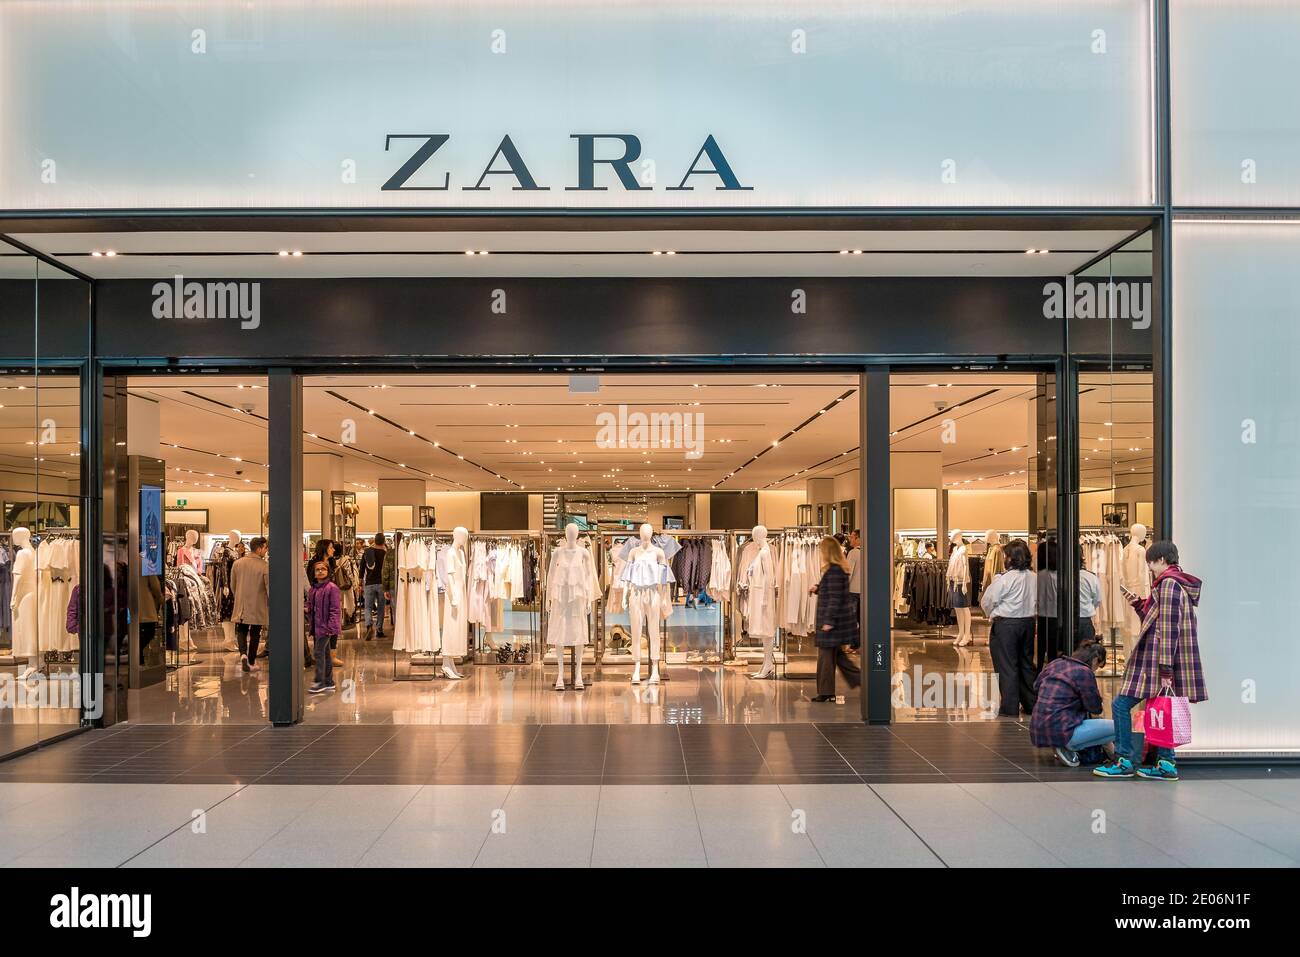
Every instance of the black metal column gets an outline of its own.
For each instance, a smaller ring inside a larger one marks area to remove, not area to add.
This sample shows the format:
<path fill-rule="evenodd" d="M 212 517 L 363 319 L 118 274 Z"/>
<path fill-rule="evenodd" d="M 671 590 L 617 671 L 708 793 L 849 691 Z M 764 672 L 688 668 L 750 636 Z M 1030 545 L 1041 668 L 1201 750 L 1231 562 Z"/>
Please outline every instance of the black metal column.
<path fill-rule="evenodd" d="M 1156 181 L 1157 201 L 1164 209 L 1153 229 L 1152 321 L 1153 353 L 1153 497 L 1158 539 L 1173 539 L 1172 464 L 1172 441 L 1171 418 L 1173 413 L 1171 369 L 1172 361 L 1172 243 L 1173 209 L 1171 153 L 1170 0 L 1158 0 L 1155 4 L 1156 110 Z"/>
<path fill-rule="evenodd" d="M 860 527 L 862 531 L 862 596 L 860 612 L 860 631 L 863 636 L 862 660 L 863 674 L 861 707 L 863 720 L 873 724 L 889 724 L 892 719 L 891 690 L 892 645 L 891 636 L 892 615 L 891 610 L 892 572 L 890 466 L 889 443 L 889 394 L 890 372 L 888 366 L 871 366 L 860 375 L 859 404 L 861 458 L 859 499 L 864 505 Z"/>
<path fill-rule="evenodd" d="M 269 369 L 269 546 L 270 625 L 268 638 L 270 687 L 269 704 L 271 722 L 277 726 L 298 723 L 303 717 L 304 640 L 302 593 L 305 584 L 300 557 L 302 539 L 302 379 L 290 368 Z"/>
<path fill-rule="evenodd" d="M 1057 488 L 1057 526 L 1059 530 L 1059 567 L 1057 575 L 1058 597 L 1057 608 L 1060 633 L 1060 649 L 1067 654 L 1073 650 L 1077 641 L 1078 601 L 1079 539 L 1077 528 L 1078 450 L 1077 426 L 1078 420 L 1078 386 L 1077 365 L 1069 358 L 1067 341 L 1066 354 L 1058 366 L 1057 379 L 1057 415 L 1055 453 L 1057 460 L 1056 476 Z"/>

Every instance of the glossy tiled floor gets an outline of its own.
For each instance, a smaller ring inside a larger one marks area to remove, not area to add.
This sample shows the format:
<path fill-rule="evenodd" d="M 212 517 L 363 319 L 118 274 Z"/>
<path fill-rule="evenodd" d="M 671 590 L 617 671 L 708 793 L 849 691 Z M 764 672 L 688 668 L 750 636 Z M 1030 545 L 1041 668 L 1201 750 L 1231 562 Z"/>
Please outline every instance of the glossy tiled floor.
<path fill-rule="evenodd" d="M 394 657 L 389 643 L 345 638 L 338 648 L 345 664 L 335 672 L 341 691 L 306 702 L 305 721 L 310 724 L 424 724 L 428 725 L 754 723 L 858 722 L 858 703 L 842 680 L 838 689 L 847 702 L 839 705 L 813 705 L 812 659 L 795 659 L 788 668 L 793 680 L 755 681 L 747 677 L 755 665 L 681 664 L 668 668 L 668 681 L 657 688 L 630 685 L 630 665 L 587 665 L 585 692 L 554 692 L 555 666 L 482 664 L 465 668 L 467 681 L 394 681 Z M 154 686 L 130 693 L 128 711 L 132 721 L 172 724 L 266 724 L 268 687 L 265 658 L 258 673 L 243 675 L 235 653 L 224 649 L 219 632 L 198 637 L 204 653 Z M 895 721 L 989 720 L 996 709 L 996 692 L 989 689 L 991 663 L 986 643 L 955 650 L 949 634 L 900 632 L 895 635 L 893 671 L 912 677 L 920 672 L 974 679 L 986 698 L 963 706 L 923 707 L 911 701 L 894 709 Z M 397 674 L 410 672 L 405 655 L 397 663 Z"/>
<path fill-rule="evenodd" d="M 1300 863 L 1300 780 L 1184 781 L 1176 785 L 1078 780 L 1021 784 L 538 785 L 525 783 L 485 785 L 62 784 L 0 783 L 0 863 L 7 867 L 526 866 L 698 867 L 703 866 L 888 866 L 1293 867 Z"/>

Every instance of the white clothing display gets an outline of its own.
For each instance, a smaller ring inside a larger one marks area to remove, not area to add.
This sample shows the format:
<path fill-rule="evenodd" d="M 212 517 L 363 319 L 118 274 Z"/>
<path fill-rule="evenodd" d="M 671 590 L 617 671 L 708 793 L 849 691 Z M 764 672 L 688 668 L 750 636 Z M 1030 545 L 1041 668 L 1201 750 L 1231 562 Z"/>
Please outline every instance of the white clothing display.
<path fill-rule="evenodd" d="M 969 564 L 967 558 L 967 547 L 964 543 L 953 548 L 949 561 L 946 574 L 946 579 L 950 584 L 969 585 L 970 579 Z"/>
<path fill-rule="evenodd" d="M 720 539 L 714 539 L 711 544 L 711 557 L 710 572 L 707 586 L 707 594 L 716 600 L 721 600 L 727 597 L 731 589 L 732 567 L 724 542 Z"/>
<path fill-rule="evenodd" d="M 444 588 L 442 628 L 442 655 L 460 657 L 466 655 L 468 650 L 468 628 L 467 561 L 463 548 L 452 545 L 441 550 L 442 561 L 439 566 L 439 578 Z"/>
<path fill-rule="evenodd" d="M 1146 551 L 1144 543 L 1131 540 L 1122 552 L 1121 579 L 1123 586 L 1141 598 L 1148 598 L 1151 593 L 1151 576 L 1146 561 Z M 1130 654 L 1141 631 L 1141 621 L 1133 609 L 1125 599 L 1123 626 L 1126 649 Z"/>
<path fill-rule="evenodd" d="M 65 652 L 79 648 L 79 638 L 66 631 L 66 615 L 72 592 L 78 581 L 79 549 L 78 539 L 60 536 L 49 536 L 36 549 L 38 592 L 37 610 L 40 650 Z"/>
<path fill-rule="evenodd" d="M 397 592 L 395 598 L 393 650 L 431 654 L 441 646 L 441 630 L 439 616 L 438 584 L 436 575 L 438 548 L 433 539 L 417 537 L 405 537 L 400 545 L 395 559 L 397 566 Z"/>
<path fill-rule="evenodd" d="M 783 540 L 783 546 L 780 626 L 789 633 L 802 636 L 810 634 L 814 631 L 816 618 L 816 596 L 809 593 L 811 588 L 819 583 L 820 577 L 820 557 L 818 551 L 821 538 L 817 536 L 787 533 Z"/>
<path fill-rule="evenodd" d="M 738 585 L 741 591 L 742 612 L 747 620 L 746 632 L 752 637 L 774 637 L 777 626 L 777 577 L 776 564 L 770 543 L 765 540 L 761 545 L 751 541 L 746 547 L 740 567 Z"/>
<path fill-rule="evenodd" d="M 589 550 L 581 545 L 556 547 L 552 552 L 546 580 L 548 615 L 547 644 L 560 647 L 585 646 L 589 639 L 589 613 L 592 603 L 599 597 L 600 591 L 593 558 Z"/>
<path fill-rule="evenodd" d="M 632 628 L 632 647 L 634 656 L 639 660 L 641 647 L 642 629 L 646 628 L 652 655 L 658 648 L 661 618 L 666 618 L 664 604 L 664 597 L 658 585 L 632 585 L 627 588 L 627 600 Z"/>
<path fill-rule="evenodd" d="M 11 596 L 12 624 L 12 654 L 16 657 L 31 657 L 39 654 L 39 641 L 37 595 L 37 558 L 35 550 L 29 546 L 16 548 L 13 560 L 13 582 Z"/>

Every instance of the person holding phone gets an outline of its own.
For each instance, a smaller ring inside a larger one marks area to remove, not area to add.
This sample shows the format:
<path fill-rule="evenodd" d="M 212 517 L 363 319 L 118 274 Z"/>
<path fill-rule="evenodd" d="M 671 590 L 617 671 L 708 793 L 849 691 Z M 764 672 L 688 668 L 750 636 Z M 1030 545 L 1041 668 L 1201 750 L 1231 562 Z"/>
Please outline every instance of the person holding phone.
<path fill-rule="evenodd" d="M 1121 591 L 1137 613 L 1142 623 L 1138 641 L 1127 663 L 1124 679 L 1112 704 L 1117 759 L 1093 770 L 1093 774 L 1105 778 L 1130 778 L 1136 776 L 1151 780 L 1174 781 L 1179 780 L 1173 748 L 1158 748 L 1153 765 L 1137 768 L 1132 740 L 1131 711 L 1144 700 L 1162 694 L 1187 698 L 1190 703 L 1208 699 L 1199 651 L 1196 612 L 1203 582 L 1180 568 L 1178 550 L 1172 542 L 1160 541 L 1147 548 L 1146 559 L 1154 578 L 1150 597 L 1143 599 L 1125 587 Z"/>

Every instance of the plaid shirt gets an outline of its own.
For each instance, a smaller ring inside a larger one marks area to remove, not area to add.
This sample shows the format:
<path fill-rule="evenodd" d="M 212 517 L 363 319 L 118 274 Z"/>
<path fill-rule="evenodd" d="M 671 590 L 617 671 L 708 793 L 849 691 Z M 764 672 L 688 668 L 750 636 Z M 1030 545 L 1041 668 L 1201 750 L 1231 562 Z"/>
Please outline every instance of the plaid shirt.
<path fill-rule="evenodd" d="M 1158 694 L 1163 684 L 1161 673 L 1166 674 L 1176 696 L 1185 697 L 1191 702 L 1203 701 L 1208 697 L 1198 647 L 1196 609 L 1200 597 L 1202 581 L 1171 565 L 1154 581 L 1150 598 L 1133 600 L 1132 605 L 1142 621 L 1140 637 L 1127 664 L 1125 676 L 1118 694 L 1137 698 L 1149 698 Z"/>
<path fill-rule="evenodd" d="M 1066 746 L 1077 726 L 1090 716 L 1103 712 L 1103 704 L 1093 670 L 1086 664 L 1072 657 L 1060 657 L 1046 664 L 1035 682 L 1036 700 L 1030 720 L 1030 735 L 1033 745 L 1041 747 Z"/>

